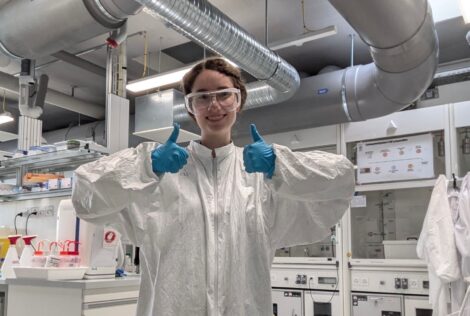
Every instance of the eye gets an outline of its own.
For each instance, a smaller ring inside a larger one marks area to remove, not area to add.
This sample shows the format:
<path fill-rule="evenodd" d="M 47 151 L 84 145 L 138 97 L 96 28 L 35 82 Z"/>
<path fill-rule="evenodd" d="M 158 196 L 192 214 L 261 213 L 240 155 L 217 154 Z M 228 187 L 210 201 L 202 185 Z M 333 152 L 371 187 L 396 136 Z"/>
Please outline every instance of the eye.
<path fill-rule="evenodd" d="M 204 95 L 195 96 L 193 99 L 193 102 L 196 103 L 204 103 L 209 101 L 210 99 L 210 97 L 209 96 L 204 94 Z"/>
<path fill-rule="evenodd" d="M 218 93 L 219 98 L 222 99 L 226 99 L 230 97 L 231 97 L 232 93 L 230 92 L 220 92 L 222 93 Z"/>

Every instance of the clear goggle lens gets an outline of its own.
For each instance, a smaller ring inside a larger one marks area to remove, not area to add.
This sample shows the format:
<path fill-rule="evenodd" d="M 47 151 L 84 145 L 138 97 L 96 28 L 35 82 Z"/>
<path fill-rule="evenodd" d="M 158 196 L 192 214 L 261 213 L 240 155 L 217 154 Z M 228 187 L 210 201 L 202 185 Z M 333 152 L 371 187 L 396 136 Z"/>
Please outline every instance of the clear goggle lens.
<path fill-rule="evenodd" d="M 211 106 L 216 102 L 219 107 L 226 113 L 232 112 L 236 110 L 240 105 L 241 96 L 240 94 L 240 90 L 236 88 L 229 88 L 226 89 L 208 92 L 201 92 L 191 93 L 185 96 L 185 103 L 188 111 L 194 115 L 205 115 L 208 111 Z"/>

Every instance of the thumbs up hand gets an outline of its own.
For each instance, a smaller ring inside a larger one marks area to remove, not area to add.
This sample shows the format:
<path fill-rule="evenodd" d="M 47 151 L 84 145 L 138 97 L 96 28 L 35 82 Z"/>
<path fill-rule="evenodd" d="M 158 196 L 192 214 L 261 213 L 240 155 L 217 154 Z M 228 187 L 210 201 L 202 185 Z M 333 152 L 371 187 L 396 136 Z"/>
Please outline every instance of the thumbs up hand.
<path fill-rule="evenodd" d="M 187 150 L 176 144 L 179 133 L 180 125 L 176 123 L 174 125 L 174 129 L 168 140 L 163 145 L 159 145 L 156 149 L 152 151 L 151 157 L 152 163 L 152 168 L 155 173 L 166 173 L 164 172 L 176 173 L 187 163 L 188 155 L 189 157 Z"/>
<path fill-rule="evenodd" d="M 272 146 L 265 143 L 263 139 L 259 134 L 254 124 L 251 124 L 251 131 L 253 143 L 244 147 L 243 156 L 244 161 L 245 169 L 248 173 L 260 172 L 265 173 L 268 178 L 271 179 L 273 175 L 275 167 L 275 159 L 276 157 Z"/>

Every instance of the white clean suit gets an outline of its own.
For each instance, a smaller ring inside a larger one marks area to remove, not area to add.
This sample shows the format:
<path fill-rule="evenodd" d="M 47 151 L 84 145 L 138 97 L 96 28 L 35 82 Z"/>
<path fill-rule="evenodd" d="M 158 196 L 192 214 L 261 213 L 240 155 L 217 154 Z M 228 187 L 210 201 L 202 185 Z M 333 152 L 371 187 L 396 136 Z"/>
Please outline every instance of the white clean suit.
<path fill-rule="evenodd" d="M 461 268 L 463 277 L 470 280 L 470 172 L 464 178 L 461 185 L 459 197 L 458 212 L 458 216 L 455 222 L 455 236 L 457 248 L 461 256 L 462 260 Z"/>
<path fill-rule="evenodd" d="M 162 315 L 181 316 L 195 315 L 272 316 L 270 269 L 276 248 L 315 242 L 329 234 L 331 226 L 337 223 L 349 205 L 354 189 L 353 165 L 344 157 L 323 152 L 295 153 L 285 147 L 274 144 L 276 163 L 273 179 L 268 179 L 259 173 L 248 174 L 244 169 L 242 149 L 231 144 L 213 151 L 196 142 L 190 142 L 188 163 L 176 174 L 155 175 L 152 170 L 150 155 L 156 144 L 145 143 L 80 167 L 76 172 L 72 199 L 77 212 L 81 218 L 96 222 L 118 222 L 134 243 L 141 247 L 141 265 L 142 279 L 138 310 L 138 316 Z"/>
<path fill-rule="evenodd" d="M 446 176 L 441 175 L 438 178 L 434 187 L 417 246 L 417 251 L 418 257 L 426 261 L 428 268 L 430 286 L 429 293 L 429 298 L 433 308 L 433 315 L 438 316 L 444 316 L 448 315 L 447 301 L 449 301 L 448 292 L 448 288 L 450 283 L 461 278 L 457 249 L 455 244 L 453 214 L 457 212 L 451 208 L 457 206 L 456 201 L 450 201 L 448 193 Z"/>

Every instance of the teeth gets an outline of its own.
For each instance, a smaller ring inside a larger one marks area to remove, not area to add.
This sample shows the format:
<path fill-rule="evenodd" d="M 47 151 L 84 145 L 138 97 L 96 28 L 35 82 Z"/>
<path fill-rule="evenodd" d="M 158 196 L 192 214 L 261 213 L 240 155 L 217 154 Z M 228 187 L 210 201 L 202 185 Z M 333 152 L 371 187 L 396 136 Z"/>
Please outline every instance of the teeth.
<path fill-rule="evenodd" d="M 208 119 L 214 121 L 222 119 L 224 116 L 225 115 L 219 115 L 221 116 L 216 116 L 208 117 Z"/>

